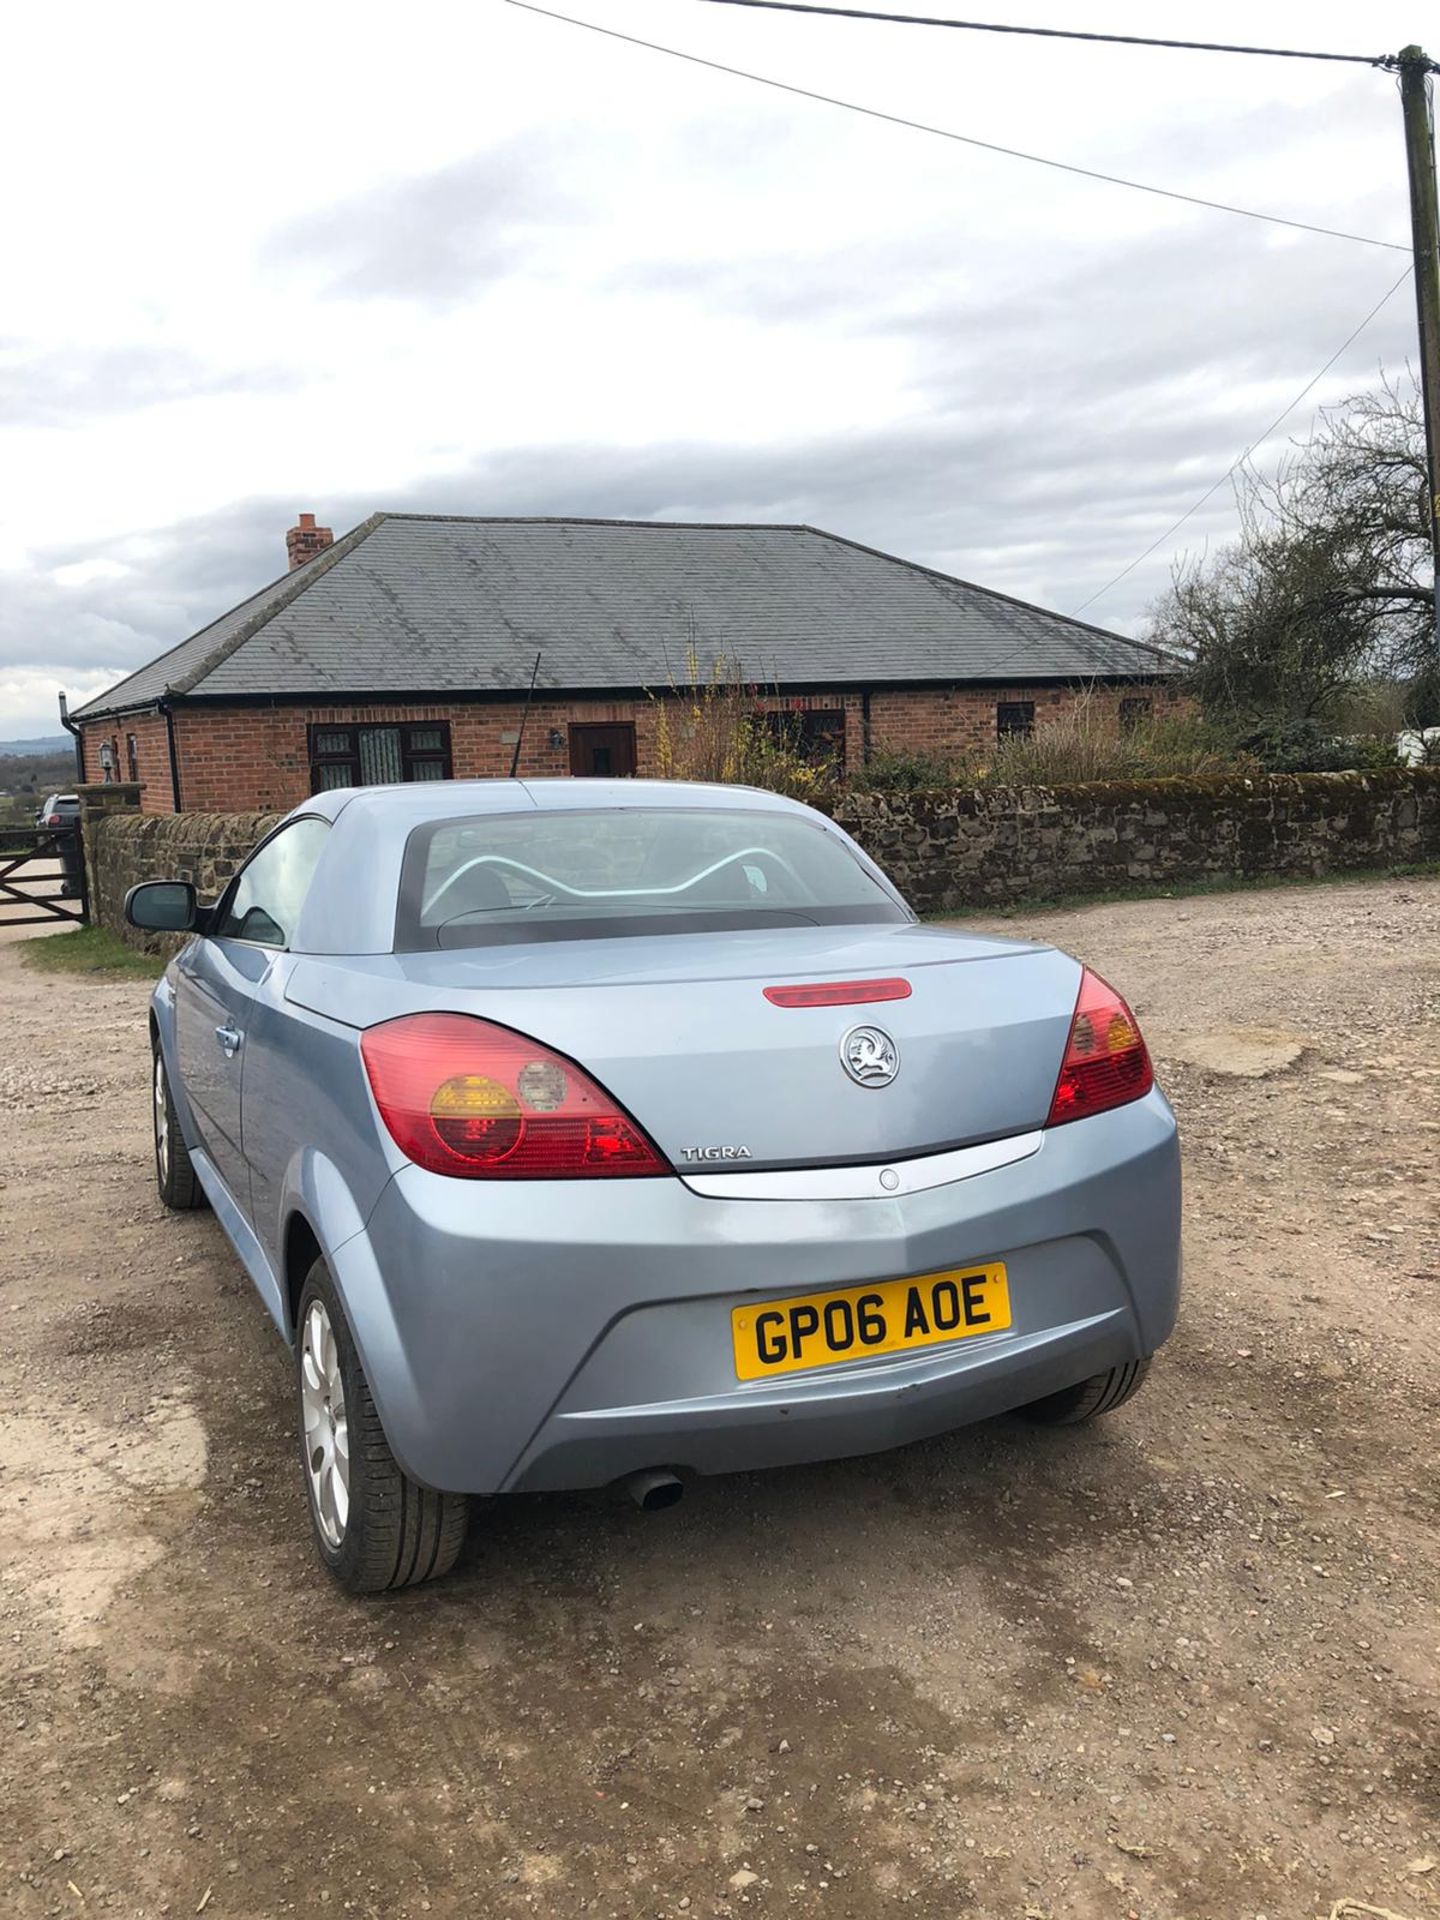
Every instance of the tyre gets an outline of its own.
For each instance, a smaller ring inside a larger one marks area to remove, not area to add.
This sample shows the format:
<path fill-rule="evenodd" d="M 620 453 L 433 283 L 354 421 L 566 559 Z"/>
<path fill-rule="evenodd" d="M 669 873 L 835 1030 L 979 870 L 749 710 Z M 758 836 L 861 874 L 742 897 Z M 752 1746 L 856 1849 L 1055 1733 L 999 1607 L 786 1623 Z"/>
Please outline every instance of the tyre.
<path fill-rule="evenodd" d="M 342 1308 L 324 1260 L 309 1269 L 297 1318 L 296 1359 L 302 1468 L 317 1549 L 324 1564 L 349 1593 L 370 1594 L 423 1583 L 451 1570 L 463 1544 L 467 1517 L 467 1497 L 423 1487 L 401 1469 L 390 1450 Z"/>
<path fill-rule="evenodd" d="M 174 1211 L 195 1210 L 207 1204 L 179 1125 L 161 1048 L 157 1040 L 153 1048 L 152 1077 L 152 1102 L 157 1190 L 163 1205 Z"/>
<path fill-rule="evenodd" d="M 1019 1409 L 1025 1418 L 1048 1425 L 1069 1425 L 1082 1423 L 1114 1410 L 1131 1398 L 1144 1383 L 1151 1365 L 1150 1357 L 1145 1357 L 1105 1371 Z"/>

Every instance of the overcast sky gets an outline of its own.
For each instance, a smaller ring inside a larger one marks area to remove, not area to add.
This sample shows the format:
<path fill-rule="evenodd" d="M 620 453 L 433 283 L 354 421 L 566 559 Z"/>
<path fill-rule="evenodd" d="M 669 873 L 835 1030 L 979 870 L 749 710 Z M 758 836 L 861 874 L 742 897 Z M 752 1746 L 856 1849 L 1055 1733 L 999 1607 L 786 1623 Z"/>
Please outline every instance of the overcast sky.
<path fill-rule="evenodd" d="M 1406 266 L 1400 254 L 1227 216 L 1051 171 L 757 86 L 487 0 L 406 10 L 362 0 L 222 8 L 142 6 L 76 5 L 9 12 L 0 245 L 0 738 L 55 731 L 56 689 L 87 698 L 284 570 L 284 530 L 304 508 L 340 533 L 375 509 L 807 521 L 1068 612 L 1174 522 L 1314 374 Z M 554 0 L 563 11 L 806 87 L 1099 170 L 1401 243 L 1409 234 L 1396 82 L 1367 68 L 1068 44 L 754 13 L 695 0 Z M 1422 30 L 1415 4 L 1232 4 L 986 0 L 984 18 L 1312 46 L 1365 53 L 1395 51 Z M 1269 462 L 1330 401 L 1414 360 L 1414 298 L 1408 282 L 1259 456 Z M 1176 555 L 1224 540 L 1234 521 L 1228 487 L 1086 616 L 1137 632 Z"/>

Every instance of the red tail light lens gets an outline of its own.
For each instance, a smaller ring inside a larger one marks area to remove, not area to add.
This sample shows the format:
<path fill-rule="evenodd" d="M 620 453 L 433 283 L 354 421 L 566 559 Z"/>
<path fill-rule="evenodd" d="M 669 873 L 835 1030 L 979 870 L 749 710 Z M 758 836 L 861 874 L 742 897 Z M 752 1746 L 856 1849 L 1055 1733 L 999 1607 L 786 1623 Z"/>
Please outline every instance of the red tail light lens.
<path fill-rule="evenodd" d="M 372 1092 L 387 1130 L 408 1159 L 431 1171 L 463 1178 L 544 1179 L 656 1176 L 672 1171 L 647 1136 L 592 1079 L 570 1061 L 518 1033 L 466 1015 L 437 1013 L 401 1017 L 364 1031 L 360 1047 Z"/>
<path fill-rule="evenodd" d="M 1137 1023 L 1126 1002 L 1095 974 L 1085 968 L 1068 1037 L 1065 1055 L 1047 1122 L 1051 1128 L 1143 1098 L 1153 1085 L 1153 1068 Z"/>
<path fill-rule="evenodd" d="M 901 977 L 858 981 L 844 981 L 791 986 L 771 986 L 763 989 L 764 996 L 775 1005 L 788 1008 L 840 1006 L 897 1000 L 910 997 L 912 990 L 910 983 Z"/>

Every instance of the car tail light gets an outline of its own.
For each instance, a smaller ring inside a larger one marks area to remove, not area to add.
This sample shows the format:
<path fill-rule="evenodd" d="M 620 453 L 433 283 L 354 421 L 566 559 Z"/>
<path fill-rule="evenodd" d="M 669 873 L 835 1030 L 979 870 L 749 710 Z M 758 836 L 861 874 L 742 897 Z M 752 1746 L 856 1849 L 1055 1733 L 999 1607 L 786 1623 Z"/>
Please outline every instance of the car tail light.
<path fill-rule="evenodd" d="M 1083 973 L 1063 1061 L 1046 1125 L 1054 1127 L 1123 1105 L 1143 1097 L 1153 1086 L 1153 1068 L 1137 1023 L 1125 1001 L 1087 967 Z"/>
<path fill-rule="evenodd" d="M 360 1048 L 374 1098 L 390 1135 L 410 1160 L 431 1171 L 463 1178 L 546 1179 L 655 1176 L 672 1171 L 647 1136 L 592 1079 L 570 1061 L 518 1033 L 471 1016 L 444 1012 L 403 1016 L 364 1031 Z"/>
<path fill-rule="evenodd" d="M 912 990 L 910 983 L 902 977 L 856 981 L 844 981 L 791 986 L 771 986 L 763 989 L 764 996 L 775 1005 L 788 1008 L 840 1006 L 897 1000 L 910 997 Z"/>

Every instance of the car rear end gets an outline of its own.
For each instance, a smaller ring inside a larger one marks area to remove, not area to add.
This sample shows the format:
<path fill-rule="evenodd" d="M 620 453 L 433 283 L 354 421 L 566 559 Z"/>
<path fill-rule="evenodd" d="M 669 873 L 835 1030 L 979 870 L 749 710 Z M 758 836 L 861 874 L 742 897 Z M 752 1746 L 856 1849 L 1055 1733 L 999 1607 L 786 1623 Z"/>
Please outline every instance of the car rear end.
<path fill-rule="evenodd" d="M 611 925 L 597 897 L 554 910 L 549 869 L 531 844 L 503 852 L 509 903 L 470 881 L 459 918 L 423 922 L 427 900 L 461 906 L 464 846 L 447 843 L 446 866 L 413 884 L 392 956 L 295 969 L 296 1006 L 353 1024 L 369 1120 L 392 1173 L 363 1230 L 331 1256 L 392 1448 L 409 1473 L 429 1485 L 469 1492 L 595 1486 L 654 1469 L 682 1475 L 778 1465 L 881 1449 L 1036 1401 L 1149 1358 L 1174 1326 L 1179 1286 L 1179 1167 L 1175 1125 L 1128 1007 L 1079 963 L 1050 949 L 921 928 L 828 822 L 804 828 L 837 840 L 865 877 L 849 905 L 823 902 L 842 880 L 759 814 L 744 823 L 734 878 L 723 830 L 705 829 L 725 884 L 658 927 L 662 861 L 639 883 L 612 859 L 607 899 L 644 894 L 645 928 Z M 791 897 L 803 881 L 814 897 L 804 918 Z M 573 819 L 567 845 L 597 829 Z"/>
<path fill-rule="evenodd" d="M 375 1330 L 398 1364 L 386 1369 L 382 1413 L 396 1454 L 430 1484 L 471 1491 L 594 1486 L 654 1467 L 707 1474 L 878 1450 L 1014 1408 L 1155 1352 L 1173 1327 L 1178 1295 L 1178 1173 L 1174 1121 L 1156 1092 L 1125 1108 L 1057 1130 L 1007 1164 L 898 1196 L 877 1188 L 867 1199 L 726 1198 L 683 1179 L 487 1189 L 481 1197 L 419 1167 L 398 1172 L 362 1235 L 339 1251 L 339 1270 L 382 1309 Z M 867 1298 L 884 1294 L 889 1344 L 877 1354 L 857 1346 L 841 1314 L 827 1332 L 826 1302 L 848 1300 L 850 1325 L 862 1324 Z M 933 1336 L 896 1343 L 913 1290 Z"/>

